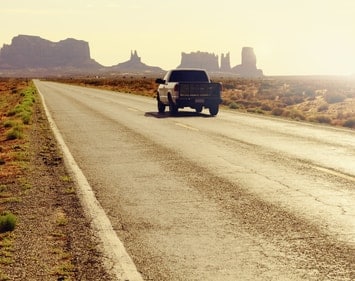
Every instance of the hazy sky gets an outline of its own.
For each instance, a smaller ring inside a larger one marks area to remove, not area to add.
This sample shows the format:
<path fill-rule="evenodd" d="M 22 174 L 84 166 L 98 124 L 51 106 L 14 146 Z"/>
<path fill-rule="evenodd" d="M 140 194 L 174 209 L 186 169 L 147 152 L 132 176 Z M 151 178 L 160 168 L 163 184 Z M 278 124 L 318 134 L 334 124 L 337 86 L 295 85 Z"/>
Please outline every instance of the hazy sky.
<path fill-rule="evenodd" d="M 109 66 L 129 60 L 131 50 L 137 50 L 144 63 L 153 66 L 159 66 L 165 69 L 174 68 L 180 64 L 181 52 L 203 51 L 218 54 L 230 52 L 232 67 L 241 63 L 241 50 L 243 46 L 253 47 L 257 58 L 257 67 L 263 69 L 265 75 L 334 74 L 346 74 L 355 73 L 355 0 L 213 0 L 65 0 L 0 0 L 0 46 L 11 43 L 11 39 L 19 34 L 36 35 L 55 42 L 68 38 L 80 39 L 89 42 L 92 58 L 104 65 Z"/>

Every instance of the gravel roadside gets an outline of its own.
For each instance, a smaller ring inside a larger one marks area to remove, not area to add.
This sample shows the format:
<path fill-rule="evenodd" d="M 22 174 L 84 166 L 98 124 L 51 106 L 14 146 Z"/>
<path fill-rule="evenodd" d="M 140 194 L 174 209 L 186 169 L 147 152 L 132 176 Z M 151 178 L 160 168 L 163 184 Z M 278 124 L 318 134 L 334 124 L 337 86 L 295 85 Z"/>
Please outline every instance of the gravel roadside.
<path fill-rule="evenodd" d="M 0 280 L 113 280 L 112 276 L 106 272 L 98 246 L 99 242 L 92 230 L 90 224 L 83 211 L 76 193 L 74 183 L 69 177 L 55 139 L 50 128 L 42 106 L 38 98 L 33 109 L 32 124 L 28 132 L 28 145 L 16 146 L 21 152 L 26 163 L 24 172 L 14 178 L 2 179 L 1 184 L 6 186 L 12 193 L 16 199 L 5 203 L 10 210 L 16 215 L 18 222 L 14 231 L 9 234 L 12 242 L 9 252 L 10 261 L 1 263 L 0 267 L 2 274 Z"/>

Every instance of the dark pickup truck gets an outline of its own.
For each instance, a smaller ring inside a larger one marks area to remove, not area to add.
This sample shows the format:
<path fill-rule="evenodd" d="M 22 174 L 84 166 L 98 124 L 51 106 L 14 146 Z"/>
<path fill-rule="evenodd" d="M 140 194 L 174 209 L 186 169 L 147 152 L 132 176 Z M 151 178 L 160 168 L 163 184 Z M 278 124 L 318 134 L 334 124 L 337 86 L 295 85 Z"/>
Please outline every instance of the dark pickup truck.
<path fill-rule="evenodd" d="M 167 72 L 167 73 L 163 79 L 156 79 L 156 83 L 158 83 L 157 96 L 158 109 L 159 113 L 164 113 L 166 106 L 169 106 L 169 110 L 171 115 L 177 114 L 179 108 L 190 107 L 196 110 L 196 112 L 202 112 L 203 108 L 208 108 L 211 115 L 217 115 L 219 110 L 219 104 L 222 102 L 221 97 L 222 83 L 212 83 L 206 71 L 201 69 L 175 69 Z"/>

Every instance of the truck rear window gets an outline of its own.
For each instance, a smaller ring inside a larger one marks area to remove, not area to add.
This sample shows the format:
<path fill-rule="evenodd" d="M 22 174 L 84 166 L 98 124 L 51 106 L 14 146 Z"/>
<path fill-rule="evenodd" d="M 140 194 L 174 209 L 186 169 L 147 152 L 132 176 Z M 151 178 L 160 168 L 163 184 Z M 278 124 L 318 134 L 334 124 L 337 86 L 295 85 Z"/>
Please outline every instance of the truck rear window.
<path fill-rule="evenodd" d="M 172 72 L 169 80 L 171 81 L 169 82 L 209 82 L 209 81 L 208 77 L 204 71 L 188 71 L 184 70 L 182 71 L 174 71 Z"/>

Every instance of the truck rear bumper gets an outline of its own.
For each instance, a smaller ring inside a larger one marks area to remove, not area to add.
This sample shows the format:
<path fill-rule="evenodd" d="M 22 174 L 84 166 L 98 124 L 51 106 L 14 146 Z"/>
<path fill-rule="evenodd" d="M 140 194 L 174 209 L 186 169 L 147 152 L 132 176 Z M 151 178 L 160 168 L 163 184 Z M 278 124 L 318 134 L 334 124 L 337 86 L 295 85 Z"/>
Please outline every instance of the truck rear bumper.
<path fill-rule="evenodd" d="M 185 98 L 180 98 L 176 99 L 176 105 L 179 107 L 192 107 L 201 106 L 201 105 L 208 108 L 209 107 L 214 105 L 219 104 L 222 102 L 221 98 L 201 97 L 187 97 Z"/>

